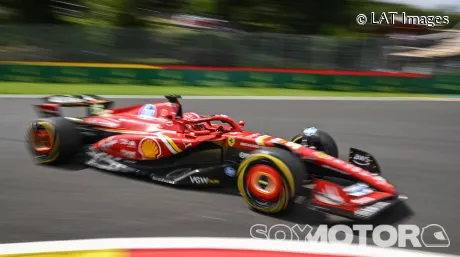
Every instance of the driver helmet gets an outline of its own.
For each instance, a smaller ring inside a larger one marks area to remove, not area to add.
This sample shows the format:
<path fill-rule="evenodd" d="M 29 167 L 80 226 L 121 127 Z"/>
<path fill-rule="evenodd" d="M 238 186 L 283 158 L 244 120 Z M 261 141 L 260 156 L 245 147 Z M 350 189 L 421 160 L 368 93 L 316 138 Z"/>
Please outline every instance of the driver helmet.
<path fill-rule="evenodd" d="M 198 114 L 193 112 L 188 112 L 183 114 L 183 117 L 187 119 L 193 120 L 194 119 L 198 119 L 202 117 Z M 198 123 L 190 125 L 193 130 L 205 130 L 205 122 L 201 122 L 203 123 Z"/>

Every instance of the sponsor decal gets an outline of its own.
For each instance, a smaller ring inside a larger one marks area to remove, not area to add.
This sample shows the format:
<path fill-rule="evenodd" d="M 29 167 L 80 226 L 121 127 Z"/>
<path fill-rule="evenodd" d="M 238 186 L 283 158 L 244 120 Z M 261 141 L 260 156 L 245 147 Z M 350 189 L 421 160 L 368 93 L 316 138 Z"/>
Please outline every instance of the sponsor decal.
<path fill-rule="evenodd" d="M 109 149 L 114 145 L 119 142 L 117 141 L 119 140 L 107 140 L 107 141 L 100 145 L 100 149 L 101 149 L 105 151 Z"/>
<path fill-rule="evenodd" d="M 134 160 L 133 160 L 123 160 L 123 162 L 129 164 L 134 164 L 138 162 Z"/>
<path fill-rule="evenodd" d="M 161 130 L 160 127 L 160 125 L 156 124 L 154 125 L 149 125 L 146 130 L 146 132 L 153 132 Z"/>
<path fill-rule="evenodd" d="M 358 167 L 353 167 L 351 170 L 362 176 L 366 176 L 367 177 L 371 176 L 371 173 L 370 173 L 365 170 Z"/>
<path fill-rule="evenodd" d="M 174 103 L 166 103 L 166 106 L 170 107 L 174 107 L 174 108 L 178 107 L 178 104 Z"/>
<path fill-rule="evenodd" d="M 138 151 L 139 151 L 144 158 L 148 159 L 152 159 L 159 158 L 161 155 L 161 148 L 156 139 L 148 137 L 141 140 Z"/>
<path fill-rule="evenodd" d="M 104 105 L 100 104 L 94 104 L 89 106 L 89 111 L 91 115 L 101 115 L 105 113 L 104 110 Z"/>
<path fill-rule="evenodd" d="M 249 154 L 244 152 L 240 152 L 239 155 L 240 158 L 245 159 L 249 157 L 251 155 Z"/>
<path fill-rule="evenodd" d="M 176 183 L 172 180 L 166 179 L 162 177 L 159 177 L 155 176 L 155 173 L 151 173 L 150 176 L 151 180 L 160 182 L 165 183 L 173 184 Z"/>
<path fill-rule="evenodd" d="M 356 166 L 351 169 L 354 173 L 355 172 L 360 173 L 362 169 L 358 167 L 357 168 Z"/>
<path fill-rule="evenodd" d="M 288 141 L 280 138 L 276 138 L 271 140 L 269 140 L 273 143 L 284 144 L 288 143 Z"/>
<path fill-rule="evenodd" d="M 251 134 L 247 136 L 245 137 L 247 138 L 253 138 L 261 136 L 263 134 L 257 133 L 253 133 L 255 134 Z"/>
<path fill-rule="evenodd" d="M 371 160 L 370 156 L 362 156 L 364 155 L 355 154 L 353 157 L 352 162 L 358 165 L 365 166 L 369 166 L 371 161 Z"/>
<path fill-rule="evenodd" d="M 320 158 L 325 159 L 329 159 L 333 158 L 329 155 L 322 152 L 315 151 L 314 153 L 313 151 L 313 155 L 314 155 Z"/>
<path fill-rule="evenodd" d="M 357 204 L 365 204 L 375 201 L 375 199 L 371 197 L 362 197 L 364 198 L 352 199 L 351 201 L 352 203 Z"/>
<path fill-rule="evenodd" d="M 230 137 L 227 139 L 227 145 L 231 147 L 232 146 L 234 145 L 236 140 L 234 139 L 236 138 Z"/>
<path fill-rule="evenodd" d="M 284 144 L 294 150 L 297 150 L 301 148 L 302 146 L 302 145 L 292 142 L 288 142 Z"/>
<path fill-rule="evenodd" d="M 206 177 L 199 177 L 191 176 L 190 179 L 193 184 L 218 184 L 221 182 L 217 179 L 210 179 Z"/>
<path fill-rule="evenodd" d="M 85 102 L 85 100 L 77 98 L 70 96 L 51 96 L 53 97 L 49 97 L 48 100 L 49 102 L 60 103 L 80 103 Z"/>
<path fill-rule="evenodd" d="M 358 216 L 365 217 L 369 217 L 375 214 L 387 206 L 391 204 L 387 202 L 379 202 L 367 207 L 366 207 L 354 212 L 355 215 Z"/>
<path fill-rule="evenodd" d="M 135 159 L 136 157 L 136 152 L 125 150 L 120 150 L 121 155 L 122 155 L 127 158 L 131 159 Z"/>
<path fill-rule="evenodd" d="M 126 139 L 120 139 L 120 144 L 123 145 L 124 145 L 131 148 L 135 148 L 137 146 L 135 141 L 131 141 Z"/>
<path fill-rule="evenodd" d="M 240 146 L 244 146 L 252 148 L 260 148 L 260 146 L 258 145 L 250 144 L 242 142 L 241 141 Z"/>
<path fill-rule="evenodd" d="M 374 179 L 381 182 L 385 182 L 386 183 L 387 182 L 386 179 L 385 179 L 382 177 L 378 175 L 374 175 Z"/>
<path fill-rule="evenodd" d="M 362 176 L 369 177 L 373 175 L 369 172 L 361 168 L 355 166 L 349 163 L 346 163 L 343 167 L 343 169 L 347 170 L 351 170 L 353 172 L 357 173 L 357 174 Z M 381 183 L 384 181 L 377 181 L 377 183 Z"/>
<path fill-rule="evenodd" d="M 337 164 L 342 165 L 346 164 L 348 163 L 340 159 L 334 159 L 334 161 L 333 162 Z"/>
<path fill-rule="evenodd" d="M 104 153 L 96 153 L 93 151 L 88 151 L 87 154 L 92 157 L 91 159 L 86 162 L 87 165 L 102 169 L 103 169 L 116 172 L 138 172 L 138 170 L 129 167 L 123 164 L 118 162 L 122 158 L 115 158 L 112 156 L 108 155 Z"/>
<path fill-rule="evenodd" d="M 162 109 L 160 113 L 161 116 L 166 117 L 168 115 L 168 111 L 166 109 Z"/>
<path fill-rule="evenodd" d="M 169 121 L 164 124 L 167 126 L 173 126 L 173 122 L 171 121 Z"/>
<path fill-rule="evenodd" d="M 86 101 L 96 101 L 98 100 L 93 97 L 86 95 L 81 95 L 82 99 L 84 99 Z"/>
<path fill-rule="evenodd" d="M 224 171 L 227 176 L 231 177 L 235 177 L 236 175 L 236 170 L 234 168 L 230 167 L 226 167 Z"/>
<path fill-rule="evenodd" d="M 156 117 L 156 106 L 151 104 L 145 104 L 141 109 L 139 113 L 139 117 L 142 119 L 152 119 Z"/>
<path fill-rule="evenodd" d="M 200 118 L 200 117 L 197 113 L 189 112 L 188 113 L 184 113 L 183 116 L 183 118 L 191 120 Z"/>
<path fill-rule="evenodd" d="M 184 143 L 184 145 L 185 149 L 186 149 L 191 146 L 192 146 L 192 143 Z"/>
<path fill-rule="evenodd" d="M 348 163 L 346 164 L 345 164 L 344 168 L 349 169 L 354 169 L 352 168 L 357 167 L 349 163 Z"/>
<path fill-rule="evenodd" d="M 369 186 L 363 183 L 356 183 L 356 184 L 346 187 L 342 190 L 346 193 L 351 196 L 360 197 L 366 195 L 367 195 L 373 192 L 373 190 L 369 188 Z"/>
<path fill-rule="evenodd" d="M 329 169 L 335 171 L 339 173 L 348 175 L 348 173 L 344 171 L 337 168 L 332 167 L 328 165 L 320 165 L 323 167 L 327 169 Z"/>
<path fill-rule="evenodd" d="M 314 127 L 309 127 L 311 128 L 306 128 L 303 132 L 305 136 L 311 136 L 315 134 L 315 132 L 316 134 L 318 130 Z"/>
<path fill-rule="evenodd" d="M 332 186 L 326 185 L 321 193 L 316 193 L 315 196 L 316 200 L 317 200 L 324 203 L 334 205 L 339 205 L 344 203 L 344 199 L 340 196 L 338 189 L 338 188 Z"/>

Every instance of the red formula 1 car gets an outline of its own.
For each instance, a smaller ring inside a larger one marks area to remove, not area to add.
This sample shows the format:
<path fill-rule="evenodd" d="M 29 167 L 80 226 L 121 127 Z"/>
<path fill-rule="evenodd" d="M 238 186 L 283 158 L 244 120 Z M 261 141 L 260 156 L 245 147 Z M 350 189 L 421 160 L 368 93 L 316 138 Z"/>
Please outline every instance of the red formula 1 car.
<path fill-rule="evenodd" d="M 183 111 L 178 96 L 166 96 L 167 101 L 112 109 L 113 101 L 92 95 L 54 96 L 46 97 L 43 103 L 35 106 L 42 117 L 32 122 L 27 131 L 28 147 L 38 163 L 63 163 L 82 155 L 81 161 L 87 165 L 112 172 L 137 174 L 149 176 L 152 180 L 171 184 L 202 187 L 219 186 L 236 186 L 246 203 L 254 209 L 264 213 L 280 213 L 290 208 L 296 196 L 306 196 L 308 208 L 353 219 L 368 219 L 406 198 L 398 193 L 394 186 L 381 177 L 379 165 L 373 156 L 361 150 L 350 149 L 349 162 L 338 159 L 338 150 L 334 139 L 324 131 L 309 127 L 290 141 L 261 133 L 245 131 L 243 121 L 237 122 L 225 115 L 200 115 Z M 88 110 L 86 117 L 62 117 L 62 106 L 82 106 Z"/>

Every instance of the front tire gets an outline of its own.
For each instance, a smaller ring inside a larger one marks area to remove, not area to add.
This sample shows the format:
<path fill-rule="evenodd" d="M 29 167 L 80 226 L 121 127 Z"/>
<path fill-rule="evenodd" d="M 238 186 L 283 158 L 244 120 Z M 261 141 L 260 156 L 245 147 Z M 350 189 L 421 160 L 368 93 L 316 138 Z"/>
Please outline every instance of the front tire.
<path fill-rule="evenodd" d="M 267 214 L 278 214 L 283 213 L 292 208 L 294 197 L 301 190 L 304 176 L 305 176 L 306 168 L 302 161 L 287 150 L 279 148 L 267 148 L 252 152 L 250 156 L 241 162 L 237 174 L 237 181 L 238 189 L 244 200 L 253 210 Z"/>
<path fill-rule="evenodd" d="M 307 136 L 303 134 L 299 134 L 294 137 L 291 141 L 309 147 L 313 147 L 316 149 L 336 158 L 339 158 L 339 151 L 336 143 L 334 139 L 330 134 L 326 132 L 321 130 L 317 130 L 315 134 Z"/>
<path fill-rule="evenodd" d="M 33 121 L 29 126 L 26 133 L 26 139 L 27 147 L 37 163 L 42 164 L 58 164 L 70 160 L 74 155 L 80 144 L 80 136 L 75 127 L 74 123 L 62 117 L 53 117 L 51 118 L 43 118 Z"/>

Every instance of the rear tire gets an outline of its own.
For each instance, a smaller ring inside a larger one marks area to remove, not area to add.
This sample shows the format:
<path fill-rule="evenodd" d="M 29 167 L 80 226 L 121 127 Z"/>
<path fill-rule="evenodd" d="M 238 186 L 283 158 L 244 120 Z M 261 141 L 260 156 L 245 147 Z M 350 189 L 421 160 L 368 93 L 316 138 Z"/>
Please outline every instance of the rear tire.
<path fill-rule="evenodd" d="M 280 214 L 290 210 L 294 203 L 293 201 L 296 195 L 301 191 L 306 170 L 304 163 L 297 157 L 287 150 L 280 148 L 268 148 L 254 151 L 253 151 L 248 158 L 241 162 L 237 174 L 237 181 L 238 189 L 244 200 L 253 210 L 266 214 Z"/>
<path fill-rule="evenodd" d="M 322 151 L 327 154 L 336 158 L 340 157 L 339 156 L 339 151 L 336 143 L 332 136 L 326 132 L 321 130 L 317 130 L 316 134 L 309 137 L 308 137 L 303 134 L 299 134 L 294 137 L 293 136 L 292 142 L 304 145 L 308 147 L 312 145 L 308 144 L 310 138 L 314 140 L 313 146 L 314 146 L 320 151 Z M 302 143 L 303 139 L 307 139 L 307 144 Z"/>
<path fill-rule="evenodd" d="M 59 164 L 70 160 L 75 154 L 80 145 L 80 136 L 75 127 L 74 123 L 62 117 L 53 117 L 51 118 L 43 118 L 33 121 L 29 126 L 26 133 L 26 139 L 27 147 L 37 163 L 44 164 Z"/>

